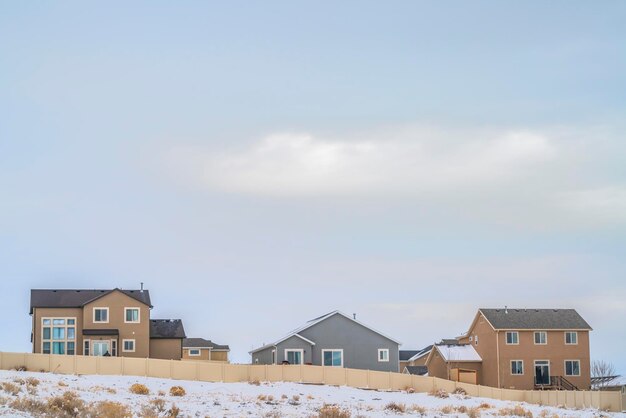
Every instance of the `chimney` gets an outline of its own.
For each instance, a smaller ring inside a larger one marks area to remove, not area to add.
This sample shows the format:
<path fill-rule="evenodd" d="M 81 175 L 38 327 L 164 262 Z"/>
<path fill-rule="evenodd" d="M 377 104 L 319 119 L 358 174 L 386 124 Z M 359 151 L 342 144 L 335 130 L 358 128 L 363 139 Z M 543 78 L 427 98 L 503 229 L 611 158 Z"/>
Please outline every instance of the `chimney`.
<path fill-rule="evenodd" d="M 140 292 L 144 293 L 143 292 L 144 290 L 144 284 L 142 281 L 140 284 Z"/>
<path fill-rule="evenodd" d="M 353 319 L 356 320 L 356 313 L 353 313 Z"/>

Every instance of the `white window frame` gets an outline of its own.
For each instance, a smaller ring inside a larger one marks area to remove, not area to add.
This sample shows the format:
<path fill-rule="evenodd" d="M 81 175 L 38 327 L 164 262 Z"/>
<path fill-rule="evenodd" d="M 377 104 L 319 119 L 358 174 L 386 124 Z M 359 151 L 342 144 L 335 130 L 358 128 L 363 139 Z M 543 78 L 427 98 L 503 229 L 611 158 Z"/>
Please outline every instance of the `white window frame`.
<path fill-rule="evenodd" d="M 201 356 L 201 349 L 199 348 L 189 348 L 188 351 L 188 355 L 191 357 L 197 357 Z M 197 351 L 197 354 L 192 353 L 195 351 Z"/>
<path fill-rule="evenodd" d="M 576 331 L 565 331 L 564 334 L 564 341 L 565 345 L 578 345 L 578 332 Z M 567 340 L 567 335 L 569 334 L 573 334 L 575 337 L 575 342 L 571 343 L 573 342 L 568 343 Z"/>
<path fill-rule="evenodd" d="M 85 339 L 84 338 L 82 347 L 83 351 L 83 355 L 91 356 L 91 340 L 89 339 Z M 87 354 L 85 354 L 85 347 L 87 347 Z"/>
<path fill-rule="evenodd" d="M 548 335 L 547 331 L 534 331 L 533 336 L 533 341 L 535 345 L 547 345 L 548 343 Z M 545 342 L 540 342 L 538 343 L 536 339 L 537 334 L 541 335 L 541 334 L 545 335 Z"/>
<path fill-rule="evenodd" d="M 474 338 L 475 345 L 478 345 L 479 340 L 478 335 L 475 335 Z"/>
<path fill-rule="evenodd" d="M 41 354 L 44 352 L 44 343 L 49 343 L 50 347 L 50 354 L 54 354 L 54 342 L 64 343 L 64 354 L 60 355 L 73 355 L 68 353 L 68 343 L 74 342 L 74 355 L 76 355 L 78 351 L 77 342 L 78 342 L 77 333 L 78 335 L 77 321 L 77 317 L 57 317 L 47 316 L 41 318 L 40 333 L 41 336 L 40 341 Z M 64 339 L 54 339 L 54 328 L 64 328 Z M 50 332 L 50 338 L 44 340 L 44 328 L 49 328 Z M 74 328 L 74 338 L 69 338 L 68 328 Z M 54 320 L 64 320 L 64 324 L 54 324 Z M 50 324 L 44 325 L 44 320 L 49 320 Z M 68 324 L 68 320 L 73 320 L 74 324 Z"/>
<path fill-rule="evenodd" d="M 506 331 L 505 334 L 505 344 L 508 345 L 519 345 L 519 332 L 517 331 Z M 508 335 L 511 334 L 515 334 L 516 336 L 516 342 L 509 343 L 508 340 Z"/>
<path fill-rule="evenodd" d="M 390 360 L 390 350 L 385 348 L 383 348 L 377 350 L 377 358 L 378 362 L 389 362 Z M 381 352 L 386 352 L 387 355 L 386 358 L 381 360 Z"/>
<path fill-rule="evenodd" d="M 520 376 L 524 375 L 525 370 L 524 369 L 524 361 L 522 360 L 511 360 L 511 364 L 510 373 L 512 376 Z M 521 373 L 513 373 L 513 367 L 512 369 L 513 363 L 515 363 L 519 362 L 521 363 Z"/>
<path fill-rule="evenodd" d="M 272 357 L 272 364 L 276 364 L 277 362 L 276 349 L 273 349 L 271 353 Z"/>
<path fill-rule="evenodd" d="M 304 364 L 304 349 L 290 349 L 286 348 L 284 351 L 284 361 L 288 361 L 288 352 L 300 352 L 301 354 L 301 363 L 298 364 Z"/>
<path fill-rule="evenodd" d="M 123 339 L 122 342 L 122 352 L 135 352 L 136 350 L 136 340 L 134 339 Z M 133 346 L 133 349 L 131 350 L 127 350 L 126 347 L 126 342 L 132 342 Z"/>
<path fill-rule="evenodd" d="M 564 368 L 563 372 L 564 376 L 569 377 L 580 377 L 581 375 L 581 361 L 578 359 L 568 359 L 564 360 Z M 567 362 L 577 362 L 578 364 L 578 374 L 567 374 Z"/>
<path fill-rule="evenodd" d="M 342 349 L 322 349 L 321 352 L 321 365 L 327 367 L 344 367 L 344 350 Z M 341 354 L 341 364 L 338 366 L 331 365 L 329 366 L 325 366 L 324 363 L 324 353 L 326 352 L 340 352 Z"/>
<path fill-rule="evenodd" d="M 141 322 L 141 309 L 138 307 L 125 307 L 124 310 L 124 323 L 133 324 L 137 324 Z M 127 311 L 129 311 L 130 310 L 137 310 L 138 314 L 137 319 L 138 317 L 137 321 L 128 321 L 127 318 Z"/>
<path fill-rule="evenodd" d="M 110 317 L 109 307 L 94 307 L 93 310 L 93 323 L 109 323 Z M 108 313 L 106 313 L 107 319 L 106 321 L 96 321 L 96 310 L 104 310 Z"/>

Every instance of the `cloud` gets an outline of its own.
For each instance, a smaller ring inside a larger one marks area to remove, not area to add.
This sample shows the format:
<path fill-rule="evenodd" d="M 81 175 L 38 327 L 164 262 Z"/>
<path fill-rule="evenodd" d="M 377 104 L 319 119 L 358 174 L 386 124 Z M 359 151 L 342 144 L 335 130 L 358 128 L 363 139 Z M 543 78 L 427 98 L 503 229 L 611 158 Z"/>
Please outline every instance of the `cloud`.
<path fill-rule="evenodd" d="M 191 174 L 207 188 L 233 193 L 276 196 L 362 195 L 439 193 L 460 188 L 476 188 L 498 186 L 524 175 L 527 171 L 547 164 L 557 156 L 557 149 L 547 135 L 528 131 L 478 131 L 451 132 L 423 128 L 399 132 L 380 132 L 347 138 L 326 138 L 307 133 L 291 133 L 271 134 L 244 148 L 227 152 L 208 152 L 195 149 L 176 149 L 174 155 L 188 167 L 192 167 Z"/>
<path fill-rule="evenodd" d="M 594 221 L 601 218 L 605 223 L 626 222 L 626 187 L 613 185 L 609 186 L 569 191 L 560 193 L 557 197 L 558 204 L 567 210 L 582 218 Z"/>

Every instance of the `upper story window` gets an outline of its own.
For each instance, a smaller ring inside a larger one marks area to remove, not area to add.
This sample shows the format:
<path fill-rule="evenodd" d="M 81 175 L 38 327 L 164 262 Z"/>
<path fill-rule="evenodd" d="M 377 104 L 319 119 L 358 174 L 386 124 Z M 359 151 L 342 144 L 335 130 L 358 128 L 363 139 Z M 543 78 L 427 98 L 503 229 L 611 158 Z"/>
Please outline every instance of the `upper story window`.
<path fill-rule="evenodd" d="M 140 321 L 140 309 L 138 308 L 124 308 L 125 314 L 125 323 L 139 323 Z"/>
<path fill-rule="evenodd" d="M 519 344 L 519 333 L 516 331 L 507 331 L 506 334 L 506 344 L 511 345 L 515 345 Z"/>
<path fill-rule="evenodd" d="M 568 345 L 577 345 L 578 341 L 577 340 L 577 332 L 575 331 L 567 331 L 569 332 L 565 332 L 565 344 Z"/>
<path fill-rule="evenodd" d="M 475 345 L 478 345 L 479 340 L 478 335 L 475 335 L 474 338 Z"/>
<path fill-rule="evenodd" d="M 547 332 L 545 331 L 538 331 L 534 332 L 534 343 L 537 345 L 543 345 L 547 344 Z"/>
<path fill-rule="evenodd" d="M 378 349 L 378 361 L 381 362 L 389 362 L 389 349 Z"/>
<path fill-rule="evenodd" d="M 93 311 L 93 322 L 96 323 L 108 323 L 109 321 L 109 308 L 105 307 L 103 308 L 94 308 Z"/>
<path fill-rule="evenodd" d="M 75 355 L 75 334 L 76 318 L 42 318 L 42 323 L 41 342 L 42 340 L 41 351 L 44 354 L 62 354 Z"/>
<path fill-rule="evenodd" d="M 566 360 L 565 363 L 565 375 L 568 376 L 580 376 L 580 361 L 578 360 Z"/>

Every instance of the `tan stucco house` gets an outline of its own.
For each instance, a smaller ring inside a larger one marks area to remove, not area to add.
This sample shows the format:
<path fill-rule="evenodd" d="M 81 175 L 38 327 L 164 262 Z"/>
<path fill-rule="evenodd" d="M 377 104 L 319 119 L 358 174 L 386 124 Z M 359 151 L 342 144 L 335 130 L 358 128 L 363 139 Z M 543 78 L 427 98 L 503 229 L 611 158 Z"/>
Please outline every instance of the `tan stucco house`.
<path fill-rule="evenodd" d="M 229 360 L 228 355 L 230 350 L 228 345 L 217 344 L 209 340 L 201 338 L 185 338 L 183 341 L 183 360 L 198 360 L 211 361 L 228 362 Z"/>
<path fill-rule="evenodd" d="M 467 361 L 467 356 L 463 358 L 463 368 L 459 363 L 450 367 L 450 362 L 459 362 L 459 358 L 450 357 L 444 368 L 446 351 L 468 354 L 470 349 L 447 349 L 441 346 L 431 352 L 427 365 L 429 375 L 444 378 L 459 379 L 449 375 L 451 369 L 467 370 L 465 377 L 469 379 L 469 373 L 474 370 L 477 383 L 482 385 L 501 388 L 528 389 L 540 388 L 581 390 L 590 388 L 590 366 L 589 333 L 592 329 L 586 321 L 573 309 L 504 309 L 479 309 L 467 333 L 458 338 L 458 344 L 473 347 L 477 355 L 473 362 Z"/>
<path fill-rule="evenodd" d="M 107 290 L 63 289 L 31 289 L 30 312 L 32 319 L 31 339 L 34 353 L 74 355 L 107 356 L 118 356 L 144 358 L 182 359 L 182 341 L 185 336 L 181 320 L 163 320 L 151 319 L 150 315 L 152 306 L 148 289 L 144 291 L 143 287 L 138 290 L 111 289 Z"/>

